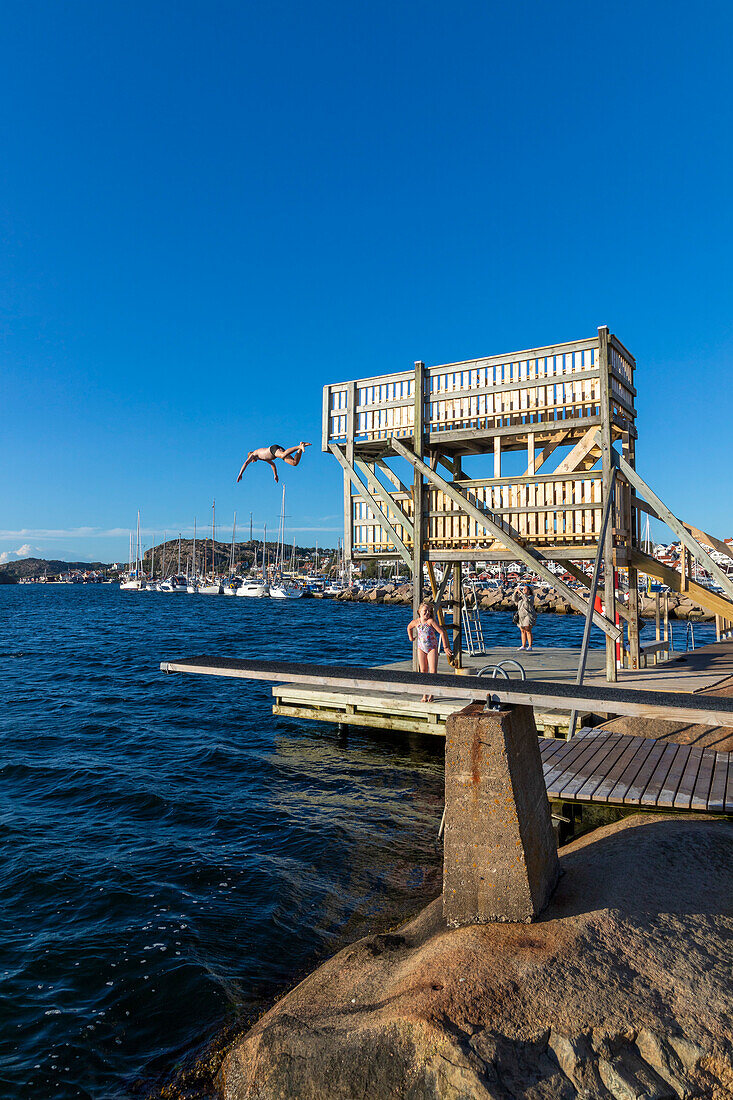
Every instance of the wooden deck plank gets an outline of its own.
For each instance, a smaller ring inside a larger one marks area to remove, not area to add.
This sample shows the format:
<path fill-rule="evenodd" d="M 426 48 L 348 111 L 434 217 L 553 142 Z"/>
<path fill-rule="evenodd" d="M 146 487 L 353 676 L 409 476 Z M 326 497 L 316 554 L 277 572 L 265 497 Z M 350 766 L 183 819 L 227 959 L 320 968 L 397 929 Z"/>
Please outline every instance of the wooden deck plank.
<path fill-rule="evenodd" d="M 605 774 L 593 792 L 593 802 L 601 801 L 608 802 L 610 793 L 615 787 L 619 779 L 640 748 L 644 748 L 644 742 L 649 739 L 638 737 L 633 737 L 623 746 L 623 750 L 613 762 L 607 761 L 603 769 Z"/>
<path fill-rule="evenodd" d="M 540 753 L 542 761 L 544 767 L 563 747 L 567 745 L 567 741 L 561 738 L 554 738 L 550 739 L 544 738 L 540 738 Z"/>
<path fill-rule="evenodd" d="M 681 745 L 675 757 L 674 762 L 667 775 L 663 787 L 658 796 L 656 805 L 661 808 L 672 808 L 680 782 L 690 755 L 690 746 Z"/>
<path fill-rule="evenodd" d="M 702 759 L 690 805 L 690 810 L 707 810 L 710 790 L 716 754 L 713 750 L 704 749 Z"/>
<path fill-rule="evenodd" d="M 625 738 L 610 747 L 606 754 L 598 753 L 587 767 L 583 768 L 576 780 L 567 785 L 563 790 L 567 798 L 573 795 L 579 801 L 588 801 L 595 800 L 595 791 L 607 774 L 613 768 L 625 751 L 627 738 Z"/>
<path fill-rule="evenodd" d="M 708 802 L 708 810 L 712 813 L 725 813 L 725 791 L 730 753 L 717 753 L 714 765 L 713 775 Z"/>
<path fill-rule="evenodd" d="M 689 810 L 691 800 L 698 772 L 703 756 L 703 749 L 692 745 L 674 800 L 673 808 L 683 810 Z"/>
<path fill-rule="evenodd" d="M 566 742 L 565 750 L 555 755 L 550 763 L 550 769 L 545 775 L 545 780 L 548 791 L 556 789 L 556 780 L 570 770 L 575 770 L 586 760 L 598 751 L 598 740 L 594 738 L 581 738 Z M 622 735 L 612 735 L 617 738 Z"/>
<path fill-rule="evenodd" d="M 559 796 L 575 797 L 576 793 L 591 777 L 595 776 L 602 763 L 611 753 L 615 753 L 618 746 L 623 743 L 620 736 L 613 739 L 597 738 L 589 739 L 591 743 L 583 757 L 579 759 L 572 768 L 568 768 L 555 780 L 554 787 Z M 603 776 L 598 774 L 595 786 Z"/>
<path fill-rule="evenodd" d="M 643 766 L 656 744 L 654 740 L 647 738 L 642 738 L 642 743 L 617 780 L 616 784 L 608 793 L 607 801 L 611 803 L 616 802 L 625 802 L 629 790 L 633 789 L 634 784 Z"/>
<path fill-rule="evenodd" d="M 640 806 L 656 806 L 659 795 L 663 789 L 665 781 L 679 749 L 683 747 L 675 743 L 667 743 L 649 780 L 646 788 L 640 800 Z"/>
<path fill-rule="evenodd" d="M 665 742 L 654 742 L 654 747 L 647 758 L 626 795 L 624 800 L 627 805 L 640 805 L 642 797 L 652 775 L 666 747 Z"/>

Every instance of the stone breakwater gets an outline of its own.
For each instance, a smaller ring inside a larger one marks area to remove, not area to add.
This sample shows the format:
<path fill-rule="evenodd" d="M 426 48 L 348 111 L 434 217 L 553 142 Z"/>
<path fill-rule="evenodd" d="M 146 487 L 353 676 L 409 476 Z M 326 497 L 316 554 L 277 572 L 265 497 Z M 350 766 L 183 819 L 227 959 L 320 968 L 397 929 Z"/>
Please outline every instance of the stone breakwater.
<path fill-rule="evenodd" d="M 316 598 L 322 598 L 346 601 L 412 606 L 412 584 L 398 586 L 389 584 L 365 592 L 355 588 L 347 589 L 335 596 L 326 596 L 314 594 Z M 704 622 L 714 621 L 714 615 L 702 609 L 687 596 L 670 593 L 668 597 L 669 615 L 670 619 Z M 511 597 L 516 585 L 508 588 L 486 590 L 478 595 L 479 609 L 491 611 L 516 611 L 516 605 Z M 576 610 L 555 591 L 535 591 L 535 606 L 539 614 L 579 614 Z M 654 597 L 640 595 L 640 614 L 643 619 L 654 619 L 656 602 Z M 431 594 L 425 589 L 423 597 L 429 600 Z M 660 601 L 660 613 L 663 614 L 663 597 Z"/>

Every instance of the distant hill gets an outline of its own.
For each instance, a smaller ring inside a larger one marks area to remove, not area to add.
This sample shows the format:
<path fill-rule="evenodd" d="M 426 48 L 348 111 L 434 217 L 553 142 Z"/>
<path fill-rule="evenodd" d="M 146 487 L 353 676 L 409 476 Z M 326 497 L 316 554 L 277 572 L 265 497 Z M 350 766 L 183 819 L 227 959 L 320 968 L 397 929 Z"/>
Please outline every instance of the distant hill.
<path fill-rule="evenodd" d="M 73 570 L 99 570 L 107 568 L 106 563 L 96 562 L 71 562 L 53 559 L 26 558 L 0 565 L 0 583 L 14 583 L 24 577 L 41 577 L 46 575 L 50 577 Z"/>
<path fill-rule="evenodd" d="M 154 548 L 154 563 L 156 575 L 170 575 L 178 570 L 179 542 L 177 538 L 158 545 Z M 262 564 L 263 540 L 248 541 L 234 544 L 234 564 L 238 571 L 250 570 L 256 549 L 258 567 Z M 214 569 L 217 573 L 228 573 L 231 549 L 231 543 L 217 540 L 213 547 Z M 195 548 L 198 572 L 204 572 L 204 562 L 208 573 L 212 571 L 212 539 L 197 539 Z M 181 571 L 185 573 L 193 558 L 194 547 L 192 539 L 180 539 Z M 296 562 L 301 565 L 308 559 L 312 559 L 315 553 L 315 547 L 296 546 L 295 552 Z M 143 572 L 150 573 L 153 562 L 153 550 L 146 550 L 143 559 Z M 318 547 L 319 566 L 333 556 L 334 549 Z M 274 541 L 267 540 L 268 561 L 273 562 L 276 545 Z M 286 564 L 291 560 L 292 544 L 285 544 L 284 557 Z"/>

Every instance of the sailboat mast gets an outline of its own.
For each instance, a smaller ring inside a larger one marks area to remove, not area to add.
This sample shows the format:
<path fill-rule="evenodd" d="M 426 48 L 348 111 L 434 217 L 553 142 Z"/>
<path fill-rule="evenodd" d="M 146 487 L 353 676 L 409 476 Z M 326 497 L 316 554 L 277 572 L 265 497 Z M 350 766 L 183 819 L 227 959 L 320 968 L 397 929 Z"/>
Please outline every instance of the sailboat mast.
<path fill-rule="evenodd" d="M 216 554 L 215 549 L 215 498 L 212 503 L 212 578 L 216 575 L 215 558 Z"/>
<path fill-rule="evenodd" d="M 229 568 L 230 576 L 234 571 L 234 548 L 235 544 L 236 522 L 236 510 L 234 513 L 233 526 L 232 539 L 230 555 L 230 561 Z"/>
<path fill-rule="evenodd" d="M 181 534 L 179 531 L 178 550 L 178 573 L 180 576 L 181 570 Z"/>
<path fill-rule="evenodd" d="M 193 553 L 193 574 L 195 577 L 197 573 L 196 554 L 196 517 L 194 520 Z"/>

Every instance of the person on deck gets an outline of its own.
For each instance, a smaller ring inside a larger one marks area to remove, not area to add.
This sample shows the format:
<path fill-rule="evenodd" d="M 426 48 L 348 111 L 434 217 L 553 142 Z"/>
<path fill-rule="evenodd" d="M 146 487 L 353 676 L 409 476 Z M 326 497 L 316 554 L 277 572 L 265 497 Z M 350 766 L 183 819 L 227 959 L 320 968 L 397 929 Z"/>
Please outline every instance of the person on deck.
<path fill-rule="evenodd" d="M 533 590 L 529 584 L 518 585 L 514 592 L 512 598 L 517 605 L 517 612 L 515 616 L 515 620 L 520 630 L 522 643 L 518 650 L 532 651 L 533 641 L 532 631 L 536 622 L 537 614 L 534 602 Z"/>
<path fill-rule="evenodd" d="M 425 601 L 419 605 L 417 618 L 411 620 L 407 627 L 408 637 L 412 643 L 417 637 L 417 650 L 419 669 L 422 673 L 436 673 L 438 662 L 438 642 L 442 639 L 445 652 L 449 660 L 453 656 L 446 632 L 442 626 L 435 620 L 433 604 Z M 421 702 L 429 702 L 433 701 L 433 695 L 423 694 Z"/>
<path fill-rule="evenodd" d="M 271 465 L 276 484 L 279 480 L 275 464 L 275 459 L 280 459 L 294 467 L 298 465 L 306 447 L 312 445 L 307 442 L 301 442 L 296 446 L 286 449 L 277 443 L 267 447 L 261 447 L 249 452 L 238 474 L 237 481 L 238 483 L 241 479 L 245 470 L 249 464 L 258 461 L 264 461 Z"/>

